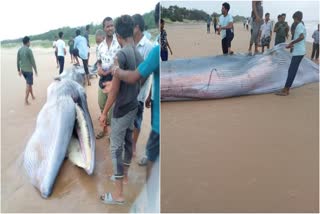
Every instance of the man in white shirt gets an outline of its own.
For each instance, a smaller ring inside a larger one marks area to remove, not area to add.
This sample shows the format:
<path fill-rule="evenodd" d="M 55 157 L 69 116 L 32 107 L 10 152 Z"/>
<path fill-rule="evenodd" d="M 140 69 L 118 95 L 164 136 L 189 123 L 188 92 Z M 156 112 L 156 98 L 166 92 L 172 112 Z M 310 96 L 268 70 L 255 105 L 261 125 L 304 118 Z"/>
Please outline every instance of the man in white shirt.
<path fill-rule="evenodd" d="M 101 64 L 98 63 L 98 75 L 100 76 L 98 92 L 98 102 L 101 112 L 103 111 L 108 95 L 104 90 L 107 82 L 110 83 L 110 78 L 112 78 L 111 74 L 110 69 L 114 62 L 114 58 L 118 52 L 121 48 L 117 40 L 115 33 L 113 19 L 110 17 L 106 17 L 102 23 L 105 34 L 105 40 L 98 46 L 99 52 L 99 59 L 101 60 Z M 99 132 L 96 136 L 96 139 L 100 139 L 104 137 L 108 132 L 109 136 L 111 131 L 110 124 L 111 124 L 112 108 L 108 113 L 108 116 L 106 121 L 106 125 L 103 131 Z"/>
<path fill-rule="evenodd" d="M 222 46 L 223 54 L 233 54 L 233 52 L 231 49 L 231 41 L 232 41 L 234 37 L 233 26 L 233 17 L 229 14 L 228 13 L 230 9 L 230 5 L 226 2 L 222 4 L 222 11 L 221 9 L 222 14 L 219 18 L 220 28 L 219 26 L 218 35 L 222 34 L 221 35 L 222 41 Z"/>
<path fill-rule="evenodd" d="M 66 54 L 65 42 L 62 40 L 63 36 L 63 32 L 59 32 L 59 38 L 56 43 L 56 49 L 59 65 L 60 66 L 59 73 L 60 75 L 63 71 L 64 67 L 64 58 Z"/>
<path fill-rule="evenodd" d="M 153 47 L 153 46 L 149 39 L 143 34 L 145 26 L 145 23 L 143 18 L 140 14 L 136 14 L 132 16 L 132 17 L 134 24 L 134 29 L 133 36 L 134 42 L 137 48 L 137 49 L 143 58 L 145 60 Z M 136 145 L 139 135 L 143 118 L 144 105 L 146 100 L 149 96 L 150 92 L 151 82 L 152 77 L 150 75 L 145 81 L 141 88 L 138 96 L 137 99 L 139 103 L 138 107 L 138 111 L 134 122 L 133 141 L 133 156 L 137 155 L 136 154 Z"/>
<path fill-rule="evenodd" d="M 306 53 L 306 46 L 305 42 L 306 36 L 306 29 L 304 25 L 302 19 L 304 14 L 300 11 L 298 11 L 293 14 L 294 24 L 295 22 L 296 26 L 293 40 L 285 47 L 289 49 L 293 47 L 291 63 L 288 70 L 288 74 L 286 82 L 284 88 L 280 91 L 275 94 L 281 96 L 285 96 L 289 95 L 289 91 L 293 83 L 300 64 L 303 58 Z"/>
<path fill-rule="evenodd" d="M 267 13 L 265 15 L 265 20 L 263 24 L 261 26 L 259 32 L 258 40 L 261 41 L 262 52 L 264 52 L 264 48 L 266 45 L 269 50 L 270 46 L 270 43 L 272 35 L 272 24 L 269 18 L 271 14 Z"/>

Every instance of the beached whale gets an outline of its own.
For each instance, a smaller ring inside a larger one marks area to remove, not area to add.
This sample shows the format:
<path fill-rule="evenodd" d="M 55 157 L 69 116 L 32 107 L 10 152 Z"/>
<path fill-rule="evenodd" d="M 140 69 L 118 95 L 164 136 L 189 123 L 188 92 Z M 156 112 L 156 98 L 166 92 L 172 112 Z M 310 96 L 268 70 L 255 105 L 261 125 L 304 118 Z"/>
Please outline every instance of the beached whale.
<path fill-rule="evenodd" d="M 239 54 L 224 56 L 218 56 L 197 58 L 187 59 L 173 60 L 161 63 L 161 101 L 186 100 L 209 99 L 232 97 L 237 96 L 255 94 L 259 94 L 275 92 L 283 88 L 287 78 L 288 70 L 291 60 L 291 55 L 285 48 L 285 44 L 280 44 L 260 55 L 251 56 Z M 298 87 L 308 83 L 319 82 L 319 70 L 318 65 L 305 57 L 301 63 L 292 87 Z"/>
<path fill-rule="evenodd" d="M 27 144 L 24 154 L 24 159 L 23 163 L 31 182 L 40 192 L 42 197 L 46 198 L 51 195 L 56 178 L 66 156 L 75 164 L 83 169 L 90 175 L 93 173 L 95 165 L 95 136 L 92 121 L 88 109 L 85 90 L 82 85 L 84 82 L 84 75 L 75 69 L 69 69 L 61 74 L 47 89 L 47 100 L 38 115 L 35 130 Z"/>

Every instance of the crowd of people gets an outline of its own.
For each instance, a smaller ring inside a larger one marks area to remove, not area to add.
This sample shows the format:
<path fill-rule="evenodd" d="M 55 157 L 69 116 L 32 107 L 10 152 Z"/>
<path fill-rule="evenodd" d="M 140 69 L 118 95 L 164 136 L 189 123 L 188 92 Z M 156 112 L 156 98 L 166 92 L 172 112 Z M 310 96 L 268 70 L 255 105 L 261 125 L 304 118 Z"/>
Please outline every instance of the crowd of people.
<path fill-rule="evenodd" d="M 159 139 L 160 127 L 159 123 L 160 97 L 159 69 L 160 63 L 160 46 L 158 41 L 159 35 L 156 43 L 152 43 L 144 34 L 145 26 L 143 16 L 138 13 L 132 16 L 122 15 L 114 22 L 111 17 L 106 17 L 102 22 L 102 29 L 96 30 L 95 37 L 97 46 L 96 51 L 96 64 L 99 76 L 98 93 L 98 103 L 101 113 L 99 121 L 102 130 L 96 135 L 96 139 L 104 139 L 106 135 L 110 145 L 110 155 L 112 160 L 113 174 L 109 179 L 115 183 L 115 189 L 100 196 L 101 201 L 107 204 L 116 204 L 120 205 L 126 203 L 122 188 L 129 182 L 128 173 L 132 161 L 132 157 L 136 155 L 136 147 L 143 119 L 144 108 L 151 108 L 151 131 L 146 145 L 145 154 L 139 161 L 139 165 L 146 166 L 148 180 L 154 162 L 159 159 Z M 23 40 L 23 47 L 19 49 L 17 56 L 17 68 L 20 76 L 23 75 L 27 83 L 25 103 L 29 104 L 28 100 L 29 94 L 35 99 L 32 89 L 33 79 L 33 69 L 37 75 L 37 70 L 30 44 L 30 38 L 26 36 Z M 81 59 L 86 75 L 87 84 L 91 85 L 88 73 L 88 66 L 90 45 L 89 41 L 90 27 L 86 25 L 86 30 L 83 36 L 78 28 L 75 33 L 75 38 L 71 38 L 68 43 L 72 62 L 76 66 L 80 65 L 79 58 Z M 66 50 L 63 31 L 59 33 L 53 44 L 59 74 L 63 73 Z M 155 23 L 159 28 L 159 2 L 155 9 Z M 163 34 L 164 23 L 161 19 L 161 39 L 165 38 Z M 167 44 L 171 52 L 170 46 Z"/>

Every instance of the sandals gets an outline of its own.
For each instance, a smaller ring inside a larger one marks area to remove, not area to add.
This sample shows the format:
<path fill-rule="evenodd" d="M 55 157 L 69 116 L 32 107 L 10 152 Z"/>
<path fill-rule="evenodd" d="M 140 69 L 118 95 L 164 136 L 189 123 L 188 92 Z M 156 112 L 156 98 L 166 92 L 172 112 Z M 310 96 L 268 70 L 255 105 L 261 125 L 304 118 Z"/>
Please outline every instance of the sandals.
<path fill-rule="evenodd" d="M 100 199 L 102 203 L 110 205 L 124 205 L 125 203 L 125 201 L 120 201 L 114 200 L 114 199 L 111 193 L 110 192 L 106 192 L 105 194 L 100 196 Z M 102 197 L 103 196 L 105 197 Z"/>

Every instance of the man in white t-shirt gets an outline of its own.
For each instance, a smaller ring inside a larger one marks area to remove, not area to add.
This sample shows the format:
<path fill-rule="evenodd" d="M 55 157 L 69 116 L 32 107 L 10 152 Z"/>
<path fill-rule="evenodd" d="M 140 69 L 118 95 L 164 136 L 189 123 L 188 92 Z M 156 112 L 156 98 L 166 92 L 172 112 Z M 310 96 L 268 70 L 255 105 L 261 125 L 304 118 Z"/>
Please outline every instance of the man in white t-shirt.
<path fill-rule="evenodd" d="M 226 2 L 222 4 L 222 11 L 221 9 L 222 14 L 219 18 L 219 21 L 220 25 L 218 31 L 218 35 L 222 34 L 221 35 L 222 41 L 222 48 L 223 54 L 233 54 L 233 52 L 231 49 L 231 41 L 232 41 L 234 37 L 233 26 L 233 17 L 229 14 L 228 13 L 230 9 L 230 5 Z"/>
<path fill-rule="evenodd" d="M 285 96 L 289 95 L 289 91 L 292 85 L 294 80 L 300 64 L 303 58 L 306 53 L 306 44 L 305 46 L 306 31 L 305 27 L 302 21 L 303 13 L 300 11 L 298 11 L 293 14 L 294 23 L 296 24 L 293 41 L 290 42 L 288 46 L 285 47 L 289 49 L 293 47 L 291 63 L 288 70 L 288 74 L 285 86 L 280 92 L 276 93 L 276 95 Z"/>
<path fill-rule="evenodd" d="M 264 52 L 264 48 L 266 45 L 269 50 L 270 46 L 270 43 L 272 35 L 272 24 L 269 17 L 270 17 L 270 14 L 268 13 L 266 13 L 264 22 L 261 26 L 259 32 L 258 40 L 261 41 L 262 52 Z"/>
<path fill-rule="evenodd" d="M 134 122 L 133 141 L 133 154 L 135 157 L 136 151 L 136 145 L 139 135 L 143 118 L 143 115 L 145 102 L 148 97 L 148 102 L 150 102 L 150 95 L 149 97 L 151 84 L 152 75 L 151 74 L 144 82 L 144 83 L 141 88 L 138 96 L 137 99 L 139 103 L 138 107 L 138 111 Z M 145 26 L 145 23 L 143 18 L 140 14 L 136 14 L 132 16 L 132 17 L 134 24 L 134 30 L 133 34 L 134 42 L 137 48 L 137 49 L 143 58 L 145 60 L 149 54 L 149 53 L 153 47 L 153 46 L 149 39 L 143 34 Z M 144 158 L 142 162 L 146 163 L 147 158 Z"/>
<path fill-rule="evenodd" d="M 63 32 L 59 32 L 59 38 L 56 43 L 56 49 L 59 65 L 60 66 L 59 73 L 60 75 L 63 71 L 64 67 L 64 58 L 66 54 L 65 42 L 62 40 L 63 36 Z"/>
<path fill-rule="evenodd" d="M 119 50 L 121 49 L 115 34 L 114 25 L 113 19 L 111 17 L 107 17 L 102 21 L 103 30 L 105 33 L 105 40 L 98 46 L 99 52 L 99 59 L 101 60 L 101 64 L 98 64 L 98 74 L 100 77 L 99 81 L 98 96 L 98 102 L 101 112 L 103 111 L 106 101 L 108 97 L 108 93 L 106 92 L 106 88 L 111 88 L 111 81 L 112 77 L 111 74 L 110 69 L 114 62 L 114 58 Z M 104 137 L 108 132 L 109 136 L 111 132 L 110 123 L 111 125 L 112 107 L 108 113 L 105 129 L 100 132 L 96 135 L 96 139 L 100 139 Z"/>

